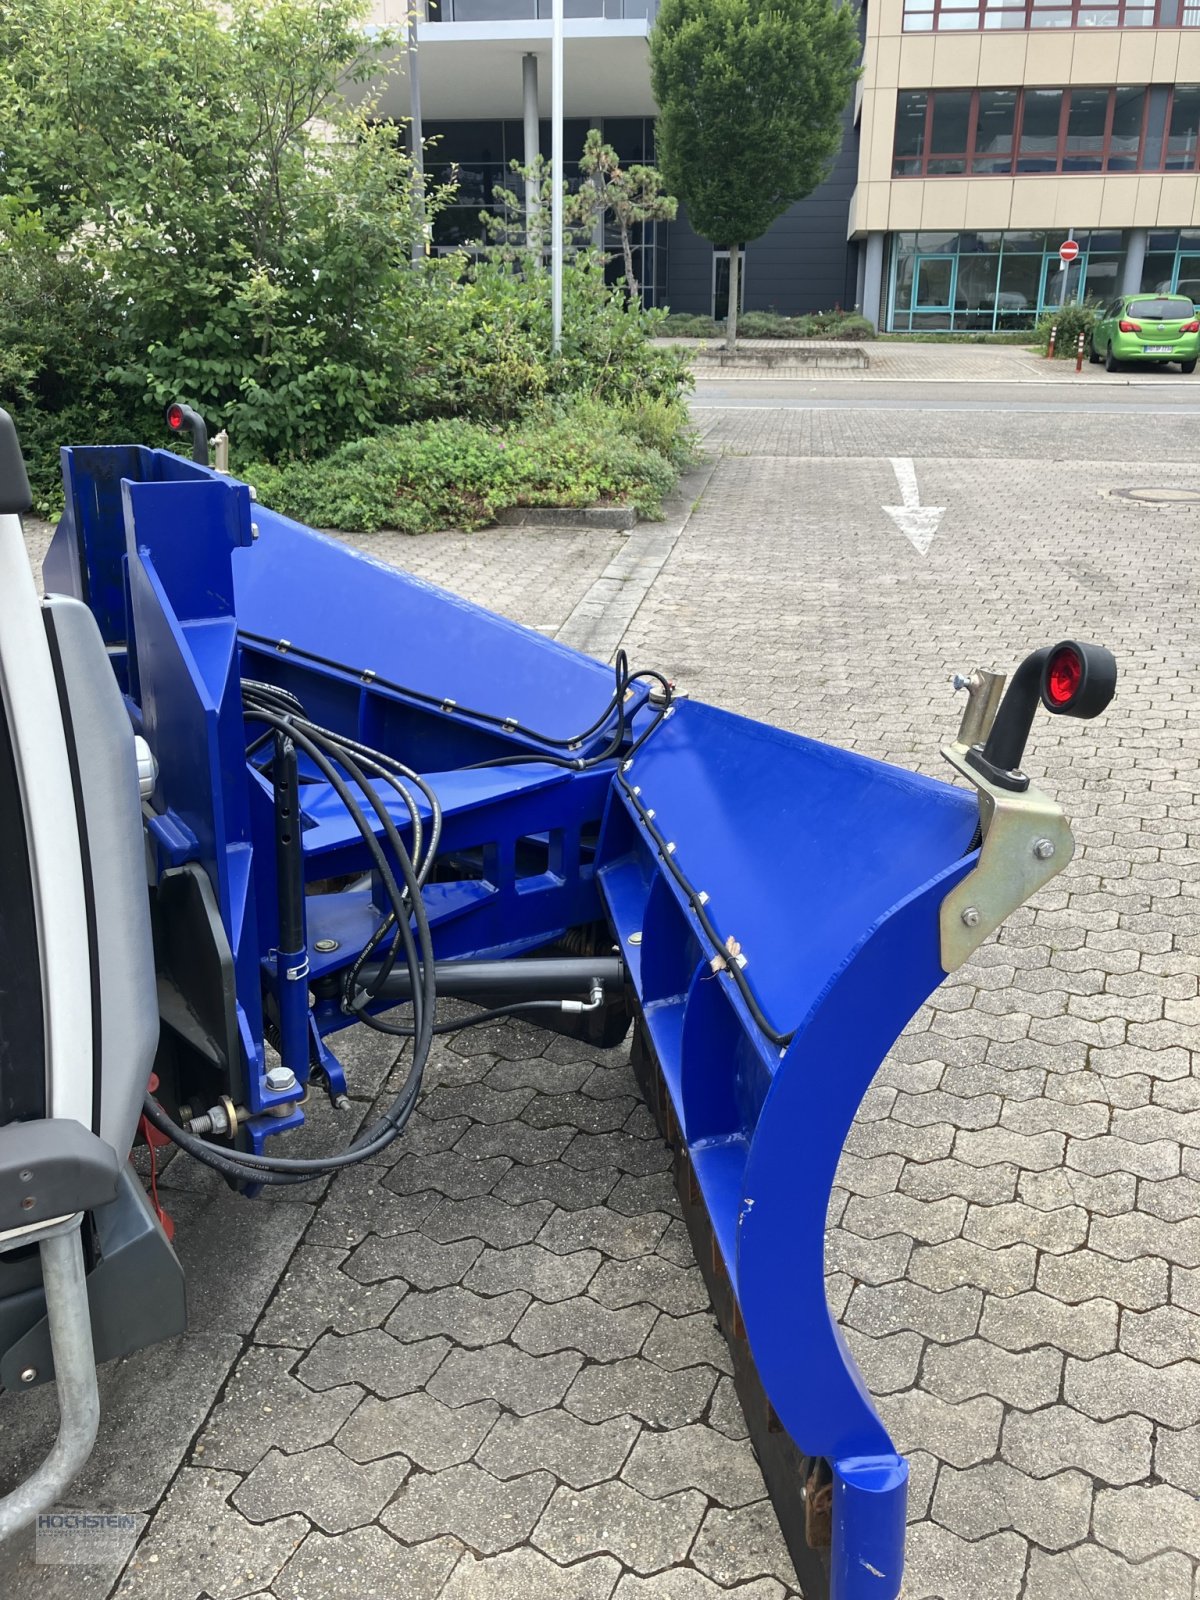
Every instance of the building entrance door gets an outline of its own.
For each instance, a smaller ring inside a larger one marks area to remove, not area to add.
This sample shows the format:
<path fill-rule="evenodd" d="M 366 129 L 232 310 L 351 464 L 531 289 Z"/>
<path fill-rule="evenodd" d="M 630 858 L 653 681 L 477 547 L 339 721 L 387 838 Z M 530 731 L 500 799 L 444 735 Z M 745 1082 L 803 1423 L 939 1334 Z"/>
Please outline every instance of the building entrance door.
<path fill-rule="evenodd" d="M 921 314 L 921 327 L 927 328 L 937 326 L 931 319 L 932 314 L 943 313 L 946 319 L 945 326 L 950 328 L 955 302 L 955 282 L 957 274 L 957 257 L 949 254 L 916 256 L 914 265 L 913 314 Z"/>

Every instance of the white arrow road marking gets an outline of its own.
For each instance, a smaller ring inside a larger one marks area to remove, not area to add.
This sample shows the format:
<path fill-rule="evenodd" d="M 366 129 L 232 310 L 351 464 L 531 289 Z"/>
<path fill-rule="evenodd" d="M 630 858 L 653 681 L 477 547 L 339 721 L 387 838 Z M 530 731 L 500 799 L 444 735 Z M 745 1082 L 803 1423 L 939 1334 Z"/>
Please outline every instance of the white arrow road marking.
<path fill-rule="evenodd" d="M 896 477 L 903 504 L 899 506 L 887 506 L 881 507 L 921 555 L 927 553 L 945 512 L 945 507 L 921 506 L 914 463 L 911 458 L 889 458 Z"/>

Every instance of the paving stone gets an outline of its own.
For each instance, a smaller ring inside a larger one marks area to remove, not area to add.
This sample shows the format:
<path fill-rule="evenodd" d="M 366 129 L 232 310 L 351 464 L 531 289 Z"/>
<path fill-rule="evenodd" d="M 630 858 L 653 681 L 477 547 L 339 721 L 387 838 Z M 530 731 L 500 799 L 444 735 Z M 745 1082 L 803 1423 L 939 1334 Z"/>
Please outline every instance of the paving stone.
<path fill-rule="evenodd" d="M 1067 1165 L 1097 1176 L 1118 1172 L 1151 1179 L 1163 1179 L 1177 1175 L 1180 1165 L 1179 1144 L 1169 1140 L 1143 1142 L 1111 1136 L 1068 1142 Z"/>
<path fill-rule="evenodd" d="M 1024 1574 L 1027 1547 L 1023 1539 L 1012 1533 L 999 1533 L 977 1541 L 965 1541 L 935 1523 L 923 1522 L 911 1528 L 908 1534 L 904 1593 L 907 1600 L 945 1600 L 986 1596 L 988 1600 L 1017 1600 Z"/>
<path fill-rule="evenodd" d="M 1118 1308 L 1112 1301 L 1097 1298 L 1070 1305 L 1034 1290 L 1016 1296 L 989 1298 L 984 1305 L 979 1330 L 983 1337 L 1010 1350 L 1020 1350 L 1049 1343 L 1080 1357 L 1095 1356 L 1114 1349 L 1117 1342 Z"/>
<path fill-rule="evenodd" d="M 1010 1405 L 1029 1411 L 1050 1403 L 1058 1397 L 1064 1358 L 1061 1352 L 1048 1346 L 1019 1353 L 1008 1352 L 984 1339 L 970 1339 L 954 1345 L 929 1347 L 922 1372 L 922 1386 L 948 1401 L 959 1401 L 987 1395 L 995 1396 Z"/>
<path fill-rule="evenodd" d="M 1200 1363 L 1200 1317 L 1180 1307 L 1164 1305 L 1142 1314 L 1127 1310 L 1122 1313 L 1119 1346 L 1121 1351 L 1139 1361 L 1157 1367 L 1163 1367 L 1187 1360 Z M 1196 1377 L 1200 1382 L 1200 1364 Z"/>
<path fill-rule="evenodd" d="M 897 1155 L 886 1155 L 868 1159 L 844 1154 L 839 1161 L 834 1185 L 854 1194 L 871 1196 L 894 1193 L 905 1164 L 903 1158 Z"/>
<path fill-rule="evenodd" d="M 610 1133 L 623 1128 L 640 1103 L 631 1096 L 600 1098 L 584 1093 L 565 1093 L 554 1095 L 536 1095 L 522 1113 L 522 1120 L 534 1127 L 560 1127 L 566 1125 L 581 1131 L 595 1134 Z"/>
<path fill-rule="evenodd" d="M 975 1129 L 993 1126 L 999 1121 L 1002 1102 L 998 1096 L 963 1097 L 940 1090 L 933 1090 L 917 1093 L 898 1093 L 891 1114 L 899 1121 L 919 1126 L 934 1123 L 950 1123 L 957 1127 Z M 947 992 L 944 985 L 938 996 L 939 1005 Z"/>
<path fill-rule="evenodd" d="M 1153 1368 L 1120 1353 L 1111 1353 L 1089 1361 L 1068 1360 L 1064 1377 L 1064 1395 L 1069 1404 L 1102 1421 L 1132 1411 L 1172 1427 L 1186 1427 L 1200 1420 L 1200 1364 L 1183 1362 L 1171 1367 Z"/>
<path fill-rule="evenodd" d="M 905 1276 L 914 1248 L 912 1240 L 899 1232 L 876 1239 L 866 1239 L 841 1227 L 834 1227 L 827 1233 L 825 1252 L 827 1271 L 839 1271 L 847 1274 L 855 1281 L 873 1285 L 891 1282 Z"/>
<path fill-rule="evenodd" d="M 402 1196 L 419 1193 L 430 1193 L 439 1198 L 466 1199 L 496 1192 L 515 1164 L 505 1157 L 473 1159 L 453 1150 L 442 1150 L 430 1154 L 404 1153 L 389 1171 L 384 1181 L 388 1189 Z M 515 1200 L 533 1197 L 507 1195 L 503 1198 Z"/>
<path fill-rule="evenodd" d="M 610 1557 L 598 1556 L 579 1563 L 568 1572 L 534 1549 L 522 1548 L 478 1561 L 468 1553 L 455 1569 L 441 1596 L 441 1600 L 609 1600 L 621 1571 L 618 1563 Z"/>
<path fill-rule="evenodd" d="M 1112 1215 L 1133 1209 L 1136 1203 L 1137 1179 L 1130 1173 L 1114 1172 L 1104 1176 L 1094 1176 L 1066 1167 L 1046 1172 L 1021 1174 L 1018 1186 L 1019 1197 L 1029 1205 L 1043 1209 L 1050 1209 L 1062 1206 L 1079 1206 L 1089 1212 Z"/>
<path fill-rule="evenodd" d="M 452 1535 L 477 1551 L 492 1555 L 525 1541 L 554 1490 L 554 1479 L 544 1470 L 502 1482 L 475 1465 L 468 1463 L 441 1471 L 413 1476 L 382 1514 L 383 1525 L 403 1540 L 415 1542 L 441 1534 Z"/>
<path fill-rule="evenodd" d="M 384 1237 L 417 1229 L 437 1201 L 428 1184 L 415 1184 L 403 1194 L 397 1193 L 384 1181 L 385 1175 L 373 1163 L 364 1163 L 339 1172 L 332 1178 L 306 1233 L 305 1244 L 343 1251 L 373 1233 Z"/>
<path fill-rule="evenodd" d="M 1200 1267 L 1200 1216 L 1177 1222 L 1170 1222 L 1138 1212 L 1113 1217 L 1100 1217 L 1093 1220 L 1089 1235 L 1089 1244 L 1093 1249 L 1123 1260 L 1155 1256 L 1185 1267 Z"/>
<path fill-rule="evenodd" d="M 608 1309 L 586 1295 L 551 1304 L 533 1302 L 513 1334 L 514 1343 L 536 1356 L 568 1349 L 576 1350 L 594 1360 L 604 1362 L 635 1355 L 640 1351 L 658 1314 L 652 1306 L 636 1305 L 619 1310 Z"/>
<path fill-rule="evenodd" d="M 408 1287 L 400 1282 L 366 1286 L 340 1270 L 346 1252 L 302 1245 L 294 1255 L 254 1332 L 255 1342 L 295 1347 L 311 1345 L 327 1329 L 346 1334 L 381 1326 Z"/>
<path fill-rule="evenodd" d="M 1171 1302 L 1200 1315 L 1200 1269 L 1187 1269 L 1179 1267 L 1171 1267 Z"/>
<path fill-rule="evenodd" d="M 231 1497 L 235 1506 L 254 1522 L 265 1523 L 293 1512 L 306 1515 L 327 1533 L 340 1533 L 373 1520 L 409 1474 L 411 1462 L 402 1454 L 364 1464 L 350 1461 L 334 1446 L 324 1446 L 290 1455 L 271 1449 Z"/>
<path fill-rule="evenodd" d="M 480 1399 L 492 1398 L 519 1415 L 525 1415 L 560 1403 L 582 1363 L 582 1357 L 572 1352 L 536 1357 L 508 1345 L 494 1345 L 478 1350 L 453 1350 L 428 1384 L 429 1392 L 450 1406 L 461 1406 Z"/>
<path fill-rule="evenodd" d="M 458 1540 L 446 1537 L 406 1547 L 377 1526 L 358 1528 L 333 1538 L 317 1531 L 311 1532 L 274 1582 L 273 1594 L 280 1600 L 394 1600 L 397 1596 L 428 1597 L 436 1595 L 464 1551 Z"/>
<path fill-rule="evenodd" d="M 116 1592 L 123 1597 L 147 1596 L 149 1600 L 195 1600 L 202 1592 L 214 1600 L 238 1600 L 270 1585 L 309 1531 L 303 1518 L 289 1515 L 265 1526 L 252 1523 L 227 1503 L 240 1481 L 235 1474 L 185 1468 L 180 1471 L 133 1556 Z"/>
<path fill-rule="evenodd" d="M 302 1356 L 299 1350 L 250 1347 L 240 1359 L 195 1448 L 205 1467 L 249 1472 L 273 1445 L 291 1453 L 328 1443 L 362 1399 L 363 1390 L 351 1383 L 316 1394 L 292 1375 L 290 1369 Z"/>
<path fill-rule="evenodd" d="M 923 1389 L 881 1397 L 880 1410 L 899 1450 L 923 1449 L 956 1466 L 965 1467 L 992 1457 L 997 1449 L 1003 1412 L 1001 1401 L 989 1396 L 952 1404 Z"/>
<path fill-rule="evenodd" d="M 466 1117 L 475 1123 L 490 1124 L 512 1121 L 518 1118 L 534 1097 L 534 1091 L 526 1088 L 503 1091 L 476 1081 L 450 1087 L 436 1088 L 423 1094 L 421 1104 L 423 1113 L 427 1118 Z"/>
<path fill-rule="evenodd" d="M 1088 1600 L 1094 1596 L 1109 1600 L 1176 1600 L 1191 1600 L 1191 1566 L 1181 1555 L 1163 1555 L 1143 1565 L 1131 1565 L 1118 1556 L 1093 1544 L 1083 1544 L 1058 1555 L 1048 1555 L 1036 1549 L 1031 1552 L 1024 1600 Z"/>
<path fill-rule="evenodd" d="M 557 1211 L 537 1235 L 539 1244 L 559 1254 L 569 1254 L 585 1248 L 599 1249 L 606 1257 L 627 1259 L 647 1254 L 655 1250 L 668 1226 L 669 1217 L 652 1213 L 632 1216 L 601 1206 L 583 1210 Z"/>
<path fill-rule="evenodd" d="M 909 1270 L 912 1279 L 933 1290 L 945 1290 L 965 1285 L 977 1287 L 996 1295 L 1011 1295 L 1032 1287 L 1036 1276 L 1037 1258 L 1035 1249 L 1030 1244 L 1014 1244 L 1004 1248 L 991 1248 L 962 1238 L 947 1243 L 915 1250 Z"/>
<path fill-rule="evenodd" d="M 512 1205 L 493 1196 L 484 1195 L 461 1200 L 445 1199 L 433 1210 L 422 1225 L 423 1232 L 443 1244 L 464 1240 L 482 1240 L 493 1247 L 504 1248 L 532 1242 L 552 1212 L 552 1207 L 546 1201 L 534 1201 L 521 1205 Z"/>
<path fill-rule="evenodd" d="M 678 1567 L 647 1578 L 627 1573 L 621 1579 L 612 1600 L 723 1600 L 731 1592 L 739 1600 L 783 1600 L 784 1590 L 774 1579 L 759 1579 L 730 1591 L 720 1588 L 696 1569 Z"/>
<path fill-rule="evenodd" d="M 535 1059 L 518 1061 L 498 1060 L 490 1068 L 487 1076 L 488 1086 L 501 1091 L 526 1088 L 547 1095 L 570 1094 L 581 1088 L 595 1069 L 590 1060 L 558 1061 L 545 1056 Z"/>
<path fill-rule="evenodd" d="M 863 1159 L 892 1154 L 903 1156 L 914 1162 L 929 1162 L 949 1156 L 954 1143 L 955 1130 L 948 1125 L 940 1124 L 918 1127 L 887 1120 L 878 1122 L 853 1124 L 846 1138 L 844 1150 Z"/>
<path fill-rule="evenodd" d="M 725 1375 L 720 1378 L 709 1406 L 706 1421 L 726 1437 L 733 1439 L 747 1439 L 748 1433 L 744 1414 L 732 1377 Z"/>
<path fill-rule="evenodd" d="M 541 1467 L 549 1470 L 555 1477 L 579 1490 L 616 1475 L 628 1456 L 641 1428 L 632 1418 L 621 1417 L 599 1425 L 587 1424 L 566 1411 L 555 1409 L 521 1417 L 502 1415 L 477 1453 L 477 1462 L 495 1476 L 506 1479 Z"/>
<path fill-rule="evenodd" d="M 1005 1419 L 1001 1441 L 1001 1456 L 1019 1469 L 1036 1477 L 1048 1477 L 1064 1468 L 1076 1468 L 1112 1485 L 1130 1484 L 1149 1475 L 1151 1459 L 1151 1424 L 1145 1417 L 1128 1415 L 1108 1423 L 1099 1423 L 1065 1405 L 1056 1404 L 1031 1413 L 1011 1411 Z"/>
<path fill-rule="evenodd" d="M 544 1200 L 563 1210 L 583 1209 L 604 1203 L 617 1187 L 619 1175 L 615 1169 L 598 1169 L 582 1172 L 557 1161 L 538 1165 L 513 1164 L 494 1190 L 498 1197 L 513 1203 L 534 1200 Z"/>
<path fill-rule="evenodd" d="M 710 1310 L 676 1318 L 665 1312 L 658 1316 L 642 1349 L 644 1357 L 672 1370 L 704 1363 L 726 1373 L 732 1373 L 732 1361 L 727 1344 Z"/>
<path fill-rule="evenodd" d="M 634 1415 L 653 1427 L 672 1429 L 700 1420 L 719 1376 L 711 1367 L 693 1367 L 671 1371 L 637 1357 L 604 1364 L 588 1364 L 577 1376 L 563 1403 L 566 1408 L 589 1422 L 601 1422 L 622 1414 Z"/>
<path fill-rule="evenodd" d="M 798 1587 L 795 1572 L 770 1500 L 761 1500 L 737 1509 L 710 1508 L 691 1552 L 692 1563 L 703 1573 L 727 1588 L 760 1577 L 778 1578 L 790 1588 Z"/>
<path fill-rule="evenodd" d="M 388 1401 L 366 1400 L 337 1434 L 337 1447 L 354 1461 L 365 1463 L 402 1452 L 427 1471 L 437 1471 L 471 1459 L 500 1414 L 499 1404 L 489 1399 L 458 1407 L 447 1407 L 430 1394 L 420 1391 Z"/>
<path fill-rule="evenodd" d="M 539 1301 L 555 1302 L 578 1296 L 586 1290 L 601 1263 L 601 1256 L 594 1250 L 581 1250 L 569 1255 L 557 1254 L 536 1243 L 505 1250 L 484 1250 L 464 1280 L 467 1287 L 490 1295 L 518 1289 L 528 1291 Z"/>
<path fill-rule="evenodd" d="M 1063 1472 L 1047 1478 L 1033 1478 L 998 1460 L 959 1471 L 947 1464 L 940 1471 L 933 1502 L 933 1519 L 965 1538 L 975 1540 L 997 1532 L 1015 1530 L 1047 1550 L 1061 1550 L 1088 1537 L 1092 1505 L 1092 1481 L 1080 1472 Z"/>
<path fill-rule="evenodd" d="M 878 1335 L 906 1328 L 941 1342 L 954 1342 L 974 1334 L 977 1329 L 983 1297 L 976 1288 L 964 1288 L 935 1292 L 913 1283 L 899 1282 L 877 1286 L 861 1285 L 853 1291 L 844 1319 L 863 1333 Z"/>
<path fill-rule="evenodd" d="M 454 1147 L 459 1154 L 473 1160 L 501 1157 L 529 1165 L 538 1165 L 559 1160 L 574 1136 L 570 1128 L 533 1129 L 523 1122 L 504 1122 L 493 1125 L 472 1124 L 464 1131 Z M 605 1165 L 596 1161 L 595 1166 Z"/>
<path fill-rule="evenodd" d="M 631 1214 L 655 1212 L 679 1217 L 682 1212 L 671 1171 L 664 1170 L 640 1176 L 624 1173 L 607 1197 L 607 1204 L 613 1209 Z"/>
<path fill-rule="evenodd" d="M 693 1490 L 652 1500 L 618 1480 L 612 1480 L 581 1492 L 562 1487 L 555 1492 L 534 1531 L 533 1543 L 563 1565 L 600 1552 L 614 1555 L 625 1567 L 646 1575 L 683 1562 L 704 1516 L 706 1500 Z"/>
<path fill-rule="evenodd" d="M 602 1304 L 617 1309 L 636 1303 L 648 1303 L 676 1316 L 709 1309 L 708 1291 L 697 1268 L 681 1269 L 656 1255 L 626 1261 L 604 1261 L 590 1286 L 590 1294 Z"/>
<path fill-rule="evenodd" d="M 971 1207 L 963 1231 L 965 1238 L 997 1250 L 1017 1242 L 1032 1245 L 1036 1250 L 1062 1254 L 1075 1249 L 1083 1243 L 1088 1233 L 1088 1214 L 1080 1207 L 1063 1207 L 1052 1210 L 1041 1210 L 1019 1202 L 990 1207 Z"/>
<path fill-rule="evenodd" d="M 1169 1269 L 1167 1263 L 1151 1258 L 1123 1262 L 1085 1248 L 1063 1256 L 1044 1256 L 1039 1263 L 1037 1288 L 1061 1300 L 1074 1304 L 1096 1297 L 1113 1301 L 1126 1308 L 1143 1311 L 1165 1303 L 1169 1292 Z"/>
<path fill-rule="evenodd" d="M 961 1233 L 968 1206 L 960 1197 L 934 1201 L 920 1200 L 901 1194 L 870 1198 L 858 1196 L 851 1197 L 843 1223 L 850 1231 L 873 1238 L 888 1234 L 901 1233 L 915 1240 L 934 1244 L 955 1238 Z"/>
<path fill-rule="evenodd" d="M 477 1347 L 504 1340 L 511 1334 L 530 1302 L 530 1295 L 516 1291 L 495 1296 L 478 1295 L 458 1284 L 426 1293 L 410 1292 L 386 1324 L 386 1331 L 396 1338 L 407 1341 L 422 1340 L 438 1334 L 450 1335 L 462 1346 Z"/>
<path fill-rule="evenodd" d="M 899 1185 L 901 1190 L 918 1198 L 936 1200 L 951 1196 L 982 1204 L 997 1204 L 1014 1198 L 1020 1169 L 1013 1162 L 990 1166 L 974 1166 L 950 1157 L 941 1160 L 906 1163 Z"/>
<path fill-rule="evenodd" d="M 669 1169 L 670 1153 L 660 1140 L 644 1140 L 622 1131 L 604 1134 L 578 1133 L 561 1155 L 568 1165 L 585 1170 L 614 1167 L 632 1176 L 644 1176 Z"/>
<path fill-rule="evenodd" d="M 1107 1128 L 1109 1113 L 1108 1107 L 1100 1102 L 1089 1100 L 1071 1101 L 1045 1098 L 1006 1103 L 1000 1119 L 1002 1126 L 1022 1133 L 1033 1134 L 1055 1131 L 1081 1138 L 1088 1138 L 1103 1134 Z"/>
<path fill-rule="evenodd" d="M 733 1441 L 701 1423 L 664 1433 L 642 1432 L 621 1472 L 621 1477 L 643 1493 L 656 1499 L 684 1488 L 695 1488 L 721 1506 L 737 1507 L 762 1498 L 764 1491 L 762 1476 L 748 1442 Z"/>
<path fill-rule="evenodd" d="M 1037 1171 L 1056 1167 L 1061 1163 L 1065 1146 L 1065 1135 L 1053 1132 L 1031 1135 L 1025 1135 L 1001 1128 L 959 1132 L 954 1139 L 954 1154 L 959 1159 L 976 1166 L 987 1166 L 1009 1161 L 1020 1168 Z"/>
<path fill-rule="evenodd" d="M 1194 1494 L 1200 1484 L 1200 1425 L 1185 1429 L 1175 1430 L 1161 1427 L 1157 1429 L 1154 1456 L 1154 1469 L 1156 1474 L 1165 1481 Z"/>
<path fill-rule="evenodd" d="M 695 1254 L 690 1235 L 685 1224 L 680 1218 L 671 1218 L 665 1231 L 657 1246 L 657 1253 L 675 1265 L 686 1268 L 695 1264 Z"/>
<path fill-rule="evenodd" d="M 1094 1533 L 1099 1543 L 1134 1561 L 1143 1561 L 1164 1551 L 1174 1550 L 1194 1558 L 1200 1549 L 1200 1497 L 1195 1493 L 1187 1493 L 1167 1483 L 1148 1486 L 1132 1486 L 1121 1490 L 1103 1489 L 1097 1493 L 1094 1517 Z"/>
<path fill-rule="evenodd" d="M 451 1346 L 445 1338 L 434 1338 L 412 1343 L 403 1343 L 382 1330 L 375 1329 L 346 1336 L 324 1334 L 297 1369 L 297 1375 L 304 1384 L 315 1390 L 331 1389 L 343 1384 L 350 1377 L 380 1398 L 391 1398 L 421 1388 L 442 1362 Z"/>
<path fill-rule="evenodd" d="M 1200 1182 L 1188 1177 L 1181 1176 L 1157 1182 L 1143 1181 L 1138 1188 L 1138 1209 L 1165 1220 L 1175 1222 L 1200 1215 Z"/>
<path fill-rule="evenodd" d="M 371 1235 L 355 1249 L 345 1264 L 345 1272 L 364 1283 L 400 1280 L 419 1289 L 430 1290 L 458 1282 L 484 1250 L 482 1241 L 471 1239 L 442 1245 L 421 1232 L 385 1238 Z"/>
<path fill-rule="evenodd" d="M 925 1342 L 915 1333 L 904 1331 L 889 1336 L 875 1337 L 863 1334 L 852 1328 L 845 1328 L 843 1332 L 870 1391 L 875 1395 L 890 1394 L 910 1387 L 915 1381 Z"/>

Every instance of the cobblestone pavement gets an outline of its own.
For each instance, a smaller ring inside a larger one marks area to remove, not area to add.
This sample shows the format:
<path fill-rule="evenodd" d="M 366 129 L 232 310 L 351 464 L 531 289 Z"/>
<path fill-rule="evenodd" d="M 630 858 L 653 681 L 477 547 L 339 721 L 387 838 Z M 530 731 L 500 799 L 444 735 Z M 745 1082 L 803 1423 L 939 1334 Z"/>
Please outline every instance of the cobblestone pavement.
<path fill-rule="evenodd" d="M 933 774 L 939 744 L 957 725 L 952 670 L 1013 663 L 1031 646 L 1074 634 L 1109 643 L 1123 666 L 1119 698 L 1099 726 L 1040 719 L 1027 763 L 1074 816 L 1080 852 L 1071 866 L 933 997 L 890 1054 L 852 1132 L 829 1219 L 829 1297 L 911 1471 L 908 1600 L 1200 1600 L 1200 1081 L 1191 1068 L 1200 974 L 1195 595 L 1200 563 L 1196 506 L 1152 509 L 1113 492 L 1143 487 L 1200 491 L 1192 419 L 946 414 L 930 412 L 703 412 L 702 425 L 718 464 L 682 532 L 659 550 L 623 642 L 699 696 Z M 422 1107 L 395 1157 L 343 1175 L 305 1199 L 235 1200 L 192 1166 L 173 1162 L 164 1179 L 191 1282 L 193 1327 L 185 1338 L 105 1371 L 103 1436 L 72 1500 L 149 1519 L 129 1571 L 44 1568 L 20 1554 L 0 1561 L 3 1600 L 97 1600 L 110 1592 L 156 1600 L 723 1600 L 785 1600 L 792 1579 L 650 1121 L 636 1096 L 625 1050 L 598 1054 L 517 1024 L 467 1032 L 435 1054 Z M 399 545 L 452 586 L 471 557 L 473 593 L 557 627 L 626 560 L 609 535 L 584 535 L 579 572 L 546 613 L 523 572 L 557 558 L 544 529 Z M 914 458 L 923 502 L 947 509 L 929 553 L 920 557 L 881 510 L 899 497 L 888 455 Z M 42 1392 L 0 1405 L 5 1469 L 27 1466 L 48 1437 L 53 1409 Z M 387 1089 L 393 1060 L 374 1035 L 352 1046 L 356 1116 Z M 317 1146 L 346 1135 L 324 1113 L 308 1135 Z"/>

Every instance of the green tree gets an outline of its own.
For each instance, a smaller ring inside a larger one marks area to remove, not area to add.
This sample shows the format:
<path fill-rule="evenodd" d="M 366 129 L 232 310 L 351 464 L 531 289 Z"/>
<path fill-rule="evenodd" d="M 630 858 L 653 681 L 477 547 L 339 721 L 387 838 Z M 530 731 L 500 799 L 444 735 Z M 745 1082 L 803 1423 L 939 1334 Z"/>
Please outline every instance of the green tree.
<path fill-rule="evenodd" d="M 690 222 L 702 236 L 730 251 L 727 345 L 736 341 L 740 247 L 761 236 L 775 219 L 823 181 L 844 137 L 842 119 L 859 72 L 858 12 L 837 0 L 663 0 L 650 41 L 652 87 L 659 109 L 657 132 L 660 165 L 667 185 L 686 205 Z"/>
<path fill-rule="evenodd" d="M 385 73 L 390 37 L 362 29 L 363 0 L 52 0 L 3 0 L 0 10 L 0 306 L 62 292 L 64 275 L 77 285 L 69 303 L 94 309 L 101 324 L 72 367 L 94 363 L 94 385 L 134 419 L 176 394 L 197 404 L 245 445 L 266 454 L 316 452 L 401 413 L 414 371 L 411 247 L 421 228 L 413 206 L 412 168 L 392 129 L 372 124 L 367 86 Z M 56 386 L 42 375 L 24 387 L 49 402 Z M 42 343 L 46 361 L 66 358 L 48 326 Z M 343 92 L 349 83 L 365 98 L 352 105 Z"/>
<path fill-rule="evenodd" d="M 595 196 L 595 208 L 601 216 L 611 215 L 619 233 L 624 261 L 626 282 L 631 298 L 636 299 L 641 295 L 634 267 L 633 236 L 635 228 L 648 222 L 674 220 L 679 202 L 663 190 L 661 174 L 654 167 L 638 164 L 623 166 L 614 148 L 603 142 L 600 130 L 589 128 L 580 162 L 580 171 L 589 182 L 580 191 L 585 198 L 590 188 Z"/>

